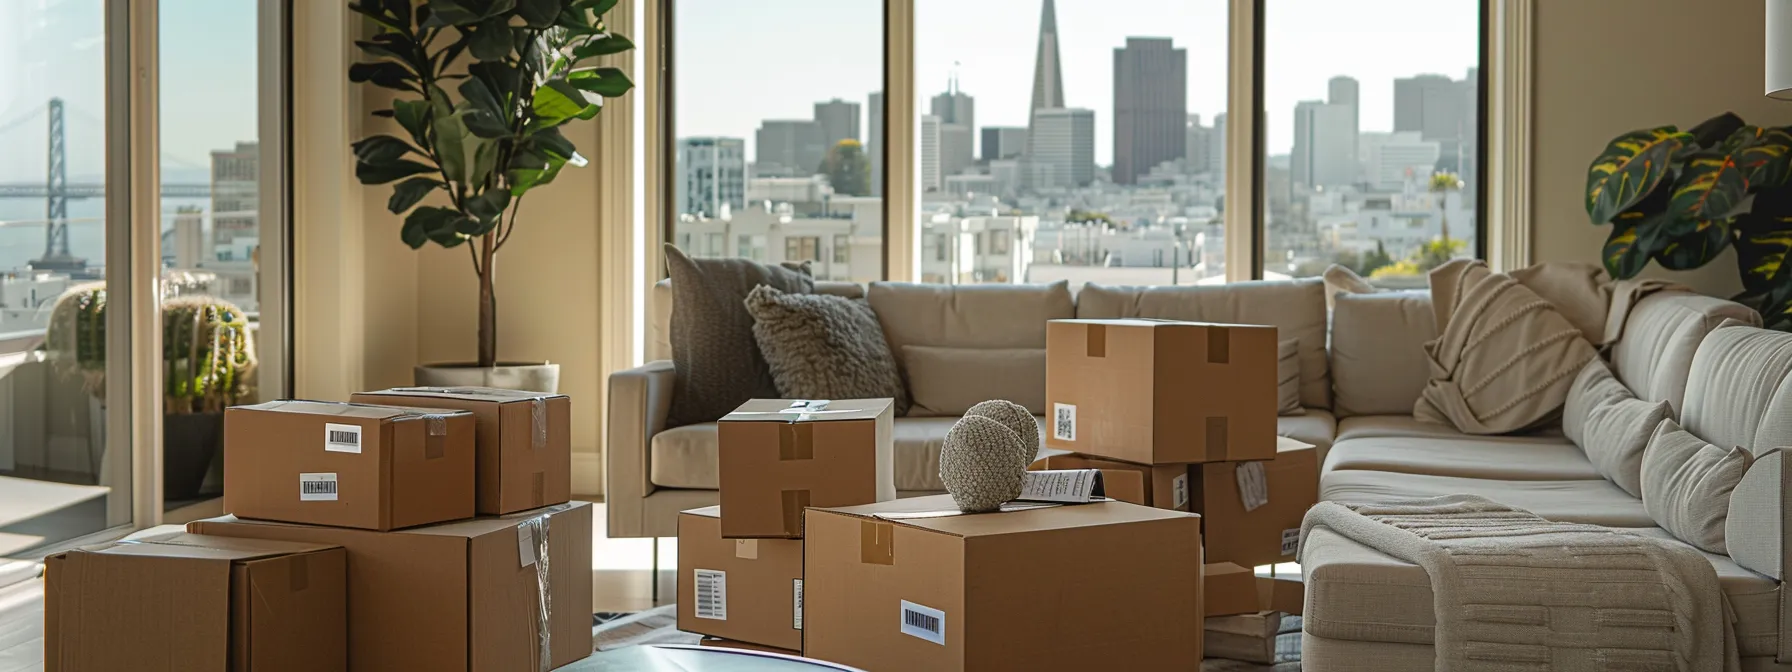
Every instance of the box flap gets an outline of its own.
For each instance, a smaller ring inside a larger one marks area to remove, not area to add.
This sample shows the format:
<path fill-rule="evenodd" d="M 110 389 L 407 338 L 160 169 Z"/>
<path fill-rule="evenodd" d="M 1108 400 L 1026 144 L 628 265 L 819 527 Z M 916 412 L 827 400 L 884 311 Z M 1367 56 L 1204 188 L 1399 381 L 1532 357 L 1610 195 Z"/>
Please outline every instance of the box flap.
<path fill-rule="evenodd" d="M 318 544 L 235 538 L 185 533 L 149 539 L 117 541 L 98 546 L 83 548 L 83 552 L 112 555 L 241 561 L 326 550 L 335 546 Z"/>
<path fill-rule="evenodd" d="M 887 398 L 871 399 L 819 400 L 751 399 L 718 421 L 722 422 L 810 422 L 864 420 L 873 420 L 891 409 L 894 401 Z"/>
<path fill-rule="evenodd" d="M 377 391 L 361 393 L 372 396 L 395 396 L 449 399 L 468 401 L 491 402 L 500 404 L 558 398 L 566 398 L 563 394 L 547 393 L 496 388 L 467 386 L 465 387 L 400 387 Z"/>
<path fill-rule="evenodd" d="M 1111 500 L 1073 505 L 1041 504 L 1010 502 L 1001 512 L 972 514 L 960 513 L 948 494 L 901 499 L 859 506 L 815 509 L 820 511 L 888 522 L 963 537 L 988 536 L 1100 525 L 1132 523 L 1194 516 L 1187 513 L 1139 506 Z"/>
<path fill-rule="evenodd" d="M 233 409 L 259 411 L 312 414 L 374 419 L 404 419 L 437 415 L 471 415 L 467 411 L 374 405 L 342 402 L 329 402 L 298 400 L 279 400 L 257 404 L 232 407 Z"/>
<path fill-rule="evenodd" d="M 542 515 L 551 516 L 567 512 L 577 507 L 588 505 L 583 502 L 570 502 L 549 507 L 500 516 L 485 516 L 452 522 L 394 531 L 398 533 L 471 538 L 480 537 L 490 533 L 514 528 L 526 520 Z"/>

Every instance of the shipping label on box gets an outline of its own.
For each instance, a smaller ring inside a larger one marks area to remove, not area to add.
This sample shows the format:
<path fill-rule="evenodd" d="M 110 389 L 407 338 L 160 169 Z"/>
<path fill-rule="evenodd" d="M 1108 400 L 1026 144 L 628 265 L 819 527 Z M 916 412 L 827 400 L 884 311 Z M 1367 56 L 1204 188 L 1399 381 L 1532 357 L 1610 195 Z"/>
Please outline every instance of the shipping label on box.
<path fill-rule="evenodd" d="M 571 400 L 565 395 L 481 387 L 409 387 L 354 394 L 352 402 L 393 406 L 442 408 L 472 412 L 476 421 L 475 446 L 476 512 L 485 515 L 499 515 L 567 502 L 571 496 L 570 420 Z"/>
<path fill-rule="evenodd" d="M 1052 414 L 1045 444 L 1054 448 L 1144 464 L 1168 464 L 1267 459 L 1273 457 L 1277 409 L 1277 330 L 1270 326 L 1217 324 L 1139 319 L 1099 320 L 1053 320 L 1047 326 L 1047 404 Z"/>
<path fill-rule="evenodd" d="M 678 628 L 683 631 L 787 650 L 802 649 L 802 617 L 803 541 L 795 539 L 724 539 L 721 534 L 722 507 L 714 506 L 681 512 L 678 517 Z"/>
<path fill-rule="evenodd" d="M 1101 470 L 1106 496 L 1120 501 L 1170 510 L 1190 511 L 1189 483 L 1190 469 L 1188 465 L 1143 465 L 1108 459 L 1065 453 L 1048 448 L 1049 454 L 1033 462 L 1028 469 L 1035 471 L 1082 469 Z"/>
<path fill-rule="evenodd" d="M 718 463 L 723 536 L 729 538 L 801 538 L 804 508 L 864 504 L 895 499 L 893 443 L 893 402 L 889 399 L 858 399 L 854 400 L 752 400 L 718 421 Z"/>
<path fill-rule="evenodd" d="M 1319 482 L 1317 451 L 1312 445 L 1283 437 L 1277 439 L 1276 459 L 1265 461 L 1210 463 L 1191 466 L 1195 485 L 1194 512 L 1201 514 L 1206 542 L 1206 562 L 1228 562 L 1248 567 L 1297 561 L 1299 529 L 1307 511 L 1317 502 Z"/>

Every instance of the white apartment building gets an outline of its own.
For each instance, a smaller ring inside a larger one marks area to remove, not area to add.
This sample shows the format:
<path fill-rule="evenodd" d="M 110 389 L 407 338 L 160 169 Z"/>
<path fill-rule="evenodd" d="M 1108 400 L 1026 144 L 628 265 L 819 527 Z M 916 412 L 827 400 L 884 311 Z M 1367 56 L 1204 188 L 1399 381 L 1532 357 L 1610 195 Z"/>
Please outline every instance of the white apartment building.
<path fill-rule="evenodd" d="M 799 217 L 790 203 L 767 204 L 756 202 L 726 218 L 717 219 L 685 217 L 676 224 L 674 235 L 675 243 L 688 254 L 699 257 L 742 257 L 766 263 L 810 261 L 813 276 L 819 280 L 866 282 L 881 279 L 883 259 L 882 200 L 874 197 L 838 197 L 828 200 L 826 213 Z"/>
<path fill-rule="evenodd" d="M 747 199 L 747 166 L 744 139 L 720 137 L 691 137 L 678 139 L 676 164 L 678 173 L 674 184 L 677 213 L 719 218 L 725 208 L 738 209 L 743 208 Z"/>
<path fill-rule="evenodd" d="M 922 215 L 925 221 L 922 243 L 921 274 L 923 282 L 964 284 L 969 283 L 1009 283 L 1025 281 L 1027 269 L 1033 262 L 1033 240 L 1039 225 L 1037 216 L 961 216 L 947 212 Z"/>
<path fill-rule="evenodd" d="M 833 191 L 824 176 L 813 175 L 804 177 L 757 177 L 750 179 L 747 183 L 745 200 L 732 210 L 738 211 L 744 209 L 747 203 L 762 203 L 768 201 L 776 203 L 808 203 L 819 202 L 833 195 Z"/>
<path fill-rule="evenodd" d="M 1429 177 L 1441 156 L 1441 146 L 1437 141 L 1422 140 L 1419 131 L 1401 131 L 1390 133 L 1362 133 L 1360 139 L 1366 180 L 1372 188 L 1385 191 L 1399 191 L 1413 177 Z"/>

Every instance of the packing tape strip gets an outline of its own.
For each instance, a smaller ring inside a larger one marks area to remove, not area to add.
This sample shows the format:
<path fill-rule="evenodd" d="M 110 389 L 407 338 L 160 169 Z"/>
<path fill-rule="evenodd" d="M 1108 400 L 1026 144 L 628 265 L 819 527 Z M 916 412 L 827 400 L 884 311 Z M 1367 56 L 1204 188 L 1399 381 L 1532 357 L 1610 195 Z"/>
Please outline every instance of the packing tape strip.
<path fill-rule="evenodd" d="M 779 461 L 806 460 L 813 459 L 813 425 L 809 423 L 787 423 L 779 425 Z"/>
<path fill-rule="evenodd" d="M 803 518 L 805 509 L 809 506 L 811 497 L 809 490 L 783 490 L 781 493 L 782 521 L 785 532 L 792 537 L 801 537 L 803 533 Z"/>
<path fill-rule="evenodd" d="M 548 417 L 547 402 L 545 398 L 538 397 L 530 400 L 531 409 L 532 449 L 537 450 L 545 448 L 547 443 L 548 425 L 547 419 Z"/>
<path fill-rule="evenodd" d="M 1221 416 L 1205 418 L 1205 453 L 1206 461 L 1211 462 L 1225 461 L 1228 453 L 1229 431 L 1228 417 Z"/>
<path fill-rule="evenodd" d="M 527 527 L 533 535 L 534 543 L 536 583 L 538 590 L 538 598 L 536 607 L 538 648 L 538 672 L 548 672 L 552 667 L 552 624 L 551 619 L 552 605 L 549 524 L 550 511 L 529 518 L 519 523 L 519 528 Z"/>
<path fill-rule="evenodd" d="M 1218 364 L 1228 364 L 1230 352 L 1229 342 L 1230 338 L 1230 329 L 1219 326 L 1208 326 L 1207 331 L 1207 359 L 1209 363 Z"/>
<path fill-rule="evenodd" d="M 446 451 L 447 417 L 439 414 L 422 414 L 425 424 L 426 430 L 425 459 L 436 459 L 445 456 Z"/>
<path fill-rule="evenodd" d="M 862 520 L 860 525 L 861 535 L 861 562 L 867 564 L 892 565 L 894 553 L 893 544 L 893 527 L 892 523 Z"/>

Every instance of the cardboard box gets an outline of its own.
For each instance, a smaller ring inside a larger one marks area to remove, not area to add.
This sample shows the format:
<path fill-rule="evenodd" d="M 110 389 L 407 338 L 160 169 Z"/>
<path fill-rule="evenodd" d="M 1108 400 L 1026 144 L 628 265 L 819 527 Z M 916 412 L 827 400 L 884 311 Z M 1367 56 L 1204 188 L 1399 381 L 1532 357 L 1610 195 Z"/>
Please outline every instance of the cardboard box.
<path fill-rule="evenodd" d="M 802 538 L 803 509 L 867 504 L 895 499 L 893 448 L 893 403 L 891 399 L 834 400 L 810 403 L 808 409 L 825 402 L 825 407 L 810 413 L 793 412 L 793 400 L 753 399 L 718 421 L 720 502 L 727 514 L 722 520 L 722 536 L 729 538 Z"/>
<path fill-rule="evenodd" d="M 801 657 L 800 651 L 790 650 L 716 637 L 705 636 L 699 641 L 699 645 L 705 647 L 737 649 L 765 653 L 769 653 Z"/>
<path fill-rule="evenodd" d="M 1295 561 L 1301 524 L 1307 510 L 1317 502 L 1319 475 L 1316 449 L 1311 445 L 1283 437 L 1278 439 L 1275 460 L 1232 463 L 1210 463 L 1191 467 L 1192 500 L 1203 521 L 1207 563 L 1229 562 L 1248 567 Z M 1256 496 L 1262 503 L 1247 511 L 1246 493 Z M 1241 483 L 1253 484 L 1248 490 L 1241 488 Z"/>
<path fill-rule="evenodd" d="M 802 650 L 803 541 L 786 539 L 725 539 L 721 535 L 722 508 L 715 506 L 681 512 L 678 518 L 677 624 L 680 630 L 788 650 Z"/>
<path fill-rule="evenodd" d="M 378 530 L 387 530 L 471 517 L 474 510 L 474 417 L 468 412 L 306 401 L 276 401 L 226 409 L 224 421 L 224 510 L 246 518 Z"/>
<path fill-rule="evenodd" d="M 1279 611 L 1261 611 L 1255 613 L 1206 618 L 1204 632 L 1204 656 L 1208 658 L 1220 658 L 1267 665 L 1274 663 L 1276 656 L 1276 641 L 1284 615 Z"/>
<path fill-rule="evenodd" d="M 1097 469 L 1102 472 L 1104 489 L 1108 497 L 1130 503 L 1177 511 L 1191 511 L 1189 481 L 1191 468 L 1187 465 L 1143 465 L 1066 453 L 1062 454 L 1048 454 L 1029 465 L 1030 470 L 1054 470 Z M 1048 453 L 1060 453 L 1056 449 L 1044 448 Z"/>
<path fill-rule="evenodd" d="M 347 668 L 346 555 L 341 547 L 176 534 L 147 540 L 118 542 L 46 557 L 44 669 L 50 672 L 81 672 L 91 670 L 146 670 L 208 672 L 342 671 Z"/>
<path fill-rule="evenodd" d="M 1299 575 L 1289 576 L 1273 576 L 1258 574 L 1260 600 L 1266 609 L 1301 616 L 1304 612 L 1304 583 Z"/>
<path fill-rule="evenodd" d="M 1267 459 L 1273 458 L 1277 410 L 1277 331 L 1275 327 L 1132 319 L 1114 320 L 1051 320 L 1047 328 L 1047 446 L 1142 464 L 1168 464 Z"/>
<path fill-rule="evenodd" d="M 571 499 L 570 399 L 564 395 L 478 387 L 424 388 L 412 387 L 354 394 L 351 402 L 406 407 L 428 407 L 460 410 L 472 413 L 476 420 L 475 447 L 475 511 L 483 515 L 499 515 L 567 502 Z"/>
<path fill-rule="evenodd" d="M 547 586 L 547 669 L 587 657 L 592 651 L 592 505 L 576 501 L 532 511 L 389 532 L 310 526 L 223 517 L 189 523 L 188 531 L 224 536 L 337 544 L 347 550 L 349 659 L 352 670 L 428 670 L 434 672 L 509 672 L 541 669 L 543 585 Z"/>
<path fill-rule="evenodd" d="M 1210 617 L 1253 613 L 1264 609 L 1266 601 L 1260 591 L 1258 579 L 1250 568 L 1228 563 L 1206 564 L 1203 569 L 1203 587 L 1204 615 Z"/>
<path fill-rule="evenodd" d="M 1008 504 L 998 513 L 960 514 L 947 494 L 806 512 L 804 655 L 869 670 L 1111 670 L 1118 664 L 1141 670 L 1189 669 L 1201 655 L 1200 556 L 1199 518 L 1193 515 L 1111 501 L 1077 505 Z"/>

